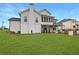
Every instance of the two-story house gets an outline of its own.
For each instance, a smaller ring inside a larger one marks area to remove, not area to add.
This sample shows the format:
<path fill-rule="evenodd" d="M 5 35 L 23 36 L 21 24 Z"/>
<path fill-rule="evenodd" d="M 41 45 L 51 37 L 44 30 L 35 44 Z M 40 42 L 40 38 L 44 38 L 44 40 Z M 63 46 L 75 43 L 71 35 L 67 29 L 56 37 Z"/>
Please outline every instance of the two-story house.
<path fill-rule="evenodd" d="M 36 11 L 34 7 L 33 8 L 34 4 L 30 3 L 32 4 L 29 4 L 29 8 L 28 9 L 23 11 L 19 13 L 20 17 L 21 18 L 10 18 L 9 21 L 9 30 L 16 33 L 21 32 L 19 33 L 24 34 L 37 33 L 49 32 L 53 32 L 55 29 L 55 25 L 54 27 L 55 20 L 54 16 L 51 16 L 51 13 L 46 9 L 41 10 L 40 12 Z"/>
<path fill-rule="evenodd" d="M 63 31 L 61 32 L 65 32 L 68 33 L 68 31 L 72 31 L 76 33 L 78 33 L 79 31 L 79 21 L 77 21 L 74 19 L 64 19 L 59 22 L 59 26 L 57 26 L 61 28 L 59 29 Z"/>

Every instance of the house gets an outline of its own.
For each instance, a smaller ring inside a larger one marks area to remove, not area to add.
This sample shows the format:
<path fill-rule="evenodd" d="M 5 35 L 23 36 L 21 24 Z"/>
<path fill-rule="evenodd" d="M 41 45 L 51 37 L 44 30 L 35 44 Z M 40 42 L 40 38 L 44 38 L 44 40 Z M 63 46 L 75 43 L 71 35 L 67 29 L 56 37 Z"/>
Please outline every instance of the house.
<path fill-rule="evenodd" d="M 56 21 L 55 22 L 55 17 L 50 15 L 52 14 L 46 9 L 41 10 L 40 12 L 36 11 L 34 7 L 33 8 L 34 4 L 30 3 L 29 6 L 29 8 L 28 9 L 23 11 L 19 13 L 20 17 L 21 18 L 16 18 L 14 17 L 9 19 L 9 30 L 16 33 L 20 32 L 21 34 L 25 34 L 38 33 L 48 32 L 52 32 L 55 31 L 55 26 L 54 25 Z"/>
<path fill-rule="evenodd" d="M 79 34 L 79 21 L 76 21 L 76 33 Z"/>
<path fill-rule="evenodd" d="M 60 21 L 59 24 L 61 25 L 57 26 L 61 28 L 59 29 L 63 31 L 61 32 L 68 33 L 70 31 L 72 31 L 77 34 L 79 34 L 78 31 L 79 33 L 79 21 L 77 21 L 74 19 L 64 19 Z"/>

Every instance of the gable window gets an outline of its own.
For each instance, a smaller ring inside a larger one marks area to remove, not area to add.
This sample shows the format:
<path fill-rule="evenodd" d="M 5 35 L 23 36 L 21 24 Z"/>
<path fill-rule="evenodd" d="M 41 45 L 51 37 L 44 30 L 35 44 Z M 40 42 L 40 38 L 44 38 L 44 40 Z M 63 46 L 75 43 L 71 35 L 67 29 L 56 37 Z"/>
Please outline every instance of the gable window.
<path fill-rule="evenodd" d="M 38 18 L 36 18 L 36 23 L 38 23 Z"/>
<path fill-rule="evenodd" d="M 27 17 L 25 15 L 24 20 L 24 22 L 27 22 Z"/>

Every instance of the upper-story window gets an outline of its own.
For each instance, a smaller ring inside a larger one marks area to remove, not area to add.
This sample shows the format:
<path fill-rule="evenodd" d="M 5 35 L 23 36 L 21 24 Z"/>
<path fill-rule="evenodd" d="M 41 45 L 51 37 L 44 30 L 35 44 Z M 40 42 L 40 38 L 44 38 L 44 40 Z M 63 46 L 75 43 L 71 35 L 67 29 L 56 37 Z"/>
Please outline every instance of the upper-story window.
<path fill-rule="evenodd" d="M 36 23 L 38 23 L 38 18 L 36 18 Z"/>
<path fill-rule="evenodd" d="M 27 22 L 27 17 L 25 15 L 24 20 L 24 22 Z"/>

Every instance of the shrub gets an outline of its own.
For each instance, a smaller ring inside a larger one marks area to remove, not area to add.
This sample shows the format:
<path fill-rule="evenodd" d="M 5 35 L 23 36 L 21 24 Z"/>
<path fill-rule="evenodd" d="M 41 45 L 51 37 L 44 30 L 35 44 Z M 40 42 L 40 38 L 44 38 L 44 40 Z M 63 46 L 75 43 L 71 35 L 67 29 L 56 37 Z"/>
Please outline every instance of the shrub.
<path fill-rule="evenodd" d="M 18 31 L 17 34 L 20 34 L 22 32 Z"/>
<path fill-rule="evenodd" d="M 9 33 L 16 34 L 14 33 L 16 32 L 12 31 Z"/>

